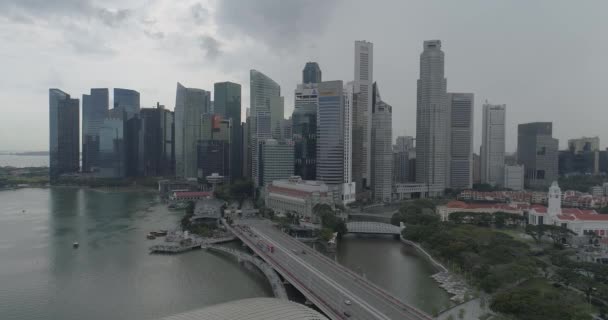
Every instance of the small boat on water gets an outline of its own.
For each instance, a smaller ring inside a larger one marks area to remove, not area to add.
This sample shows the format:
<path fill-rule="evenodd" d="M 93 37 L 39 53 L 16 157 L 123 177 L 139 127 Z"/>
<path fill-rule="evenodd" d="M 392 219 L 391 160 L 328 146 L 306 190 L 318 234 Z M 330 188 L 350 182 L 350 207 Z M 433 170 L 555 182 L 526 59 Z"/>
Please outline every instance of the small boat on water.
<path fill-rule="evenodd" d="M 78 248 L 79 247 L 79 243 L 77 242 L 73 242 L 73 248 Z"/>
<path fill-rule="evenodd" d="M 148 238 L 146 239 L 152 240 L 156 239 L 155 235 L 154 235 L 151 233 L 149 233 L 146 237 Z"/>
<path fill-rule="evenodd" d="M 168 235 L 167 234 L 167 230 L 160 230 L 158 231 L 154 231 L 150 232 L 150 234 L 156 237 L 160 237 Z"/>

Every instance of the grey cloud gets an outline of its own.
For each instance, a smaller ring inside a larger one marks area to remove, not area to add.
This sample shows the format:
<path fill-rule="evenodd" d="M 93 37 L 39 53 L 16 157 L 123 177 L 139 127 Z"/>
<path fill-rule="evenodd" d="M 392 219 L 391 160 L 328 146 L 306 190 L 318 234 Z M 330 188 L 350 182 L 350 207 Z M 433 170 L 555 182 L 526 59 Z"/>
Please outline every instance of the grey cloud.
<path fill-rule="evenodd" d="M 31 23 L 41 19 L 47 20 L 59 18 L 78 19 L 89 19 L 96 20 L 110 27 L 115 27 L 119 25 L 131 16 L 131 10 L 127 9 L 112 9 L 100 7 L 96 5 L 90 0 L 20 0 L 14 1 L 4 0 L 0 0 L 0 16 L 3 16 L 15 22 L 26 23 Z"/>
<path fill-rule="evenodd" d="M 153 39 L 155 39 L 159 40 L 164 38 L 165 36 L 164 32 L 159 31 L 145 30 L 143 31 L 145 35 Z"/>
<path fill-rule="evenodd" d="M 201 25 L 201 24 L 205 24 L 209 18 L 209 11 L 205 8 L 203 7 L 201 3 L 196 3 L 190 7 L 190 10 L 195 23 Z"/>
<path fill-rule="evenodd" d="M 238 33 L 243 33 L 272 47 L 284 48 L 297 44 L 302 37 L 312 36 L 323 32 L 339 1 L 335 0 L 311 0 L 307 1 L 295 0 L 250 0 L 246 1 L 234 0 L 219 0 L 215 20 L 220 27 L 220 32 L 229 29 Z"/>
<path fill-rule="evenodd" d="M 212 60 L 217 58 L 221 53 L 220 46 L 221 48 L 221 46 L 220 42 L 216 39 L 210 36 L 206 35 L 200 37 L 200 46 L 203 51 L 205 51 L 205 55 L 207 58 Z"/>

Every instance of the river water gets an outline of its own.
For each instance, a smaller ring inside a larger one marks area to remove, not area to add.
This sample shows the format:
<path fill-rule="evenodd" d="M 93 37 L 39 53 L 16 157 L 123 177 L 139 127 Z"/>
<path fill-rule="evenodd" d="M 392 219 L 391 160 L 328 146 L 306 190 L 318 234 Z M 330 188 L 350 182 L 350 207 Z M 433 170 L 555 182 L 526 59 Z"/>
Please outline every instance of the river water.
<path fill-rule="evenodd" d="M 5 166 L 10 166 L 19 168 L 28 167 L 49 167 L 49 156 L 47 155 L 35 156 L 37 155 L 6 155 L 0 154 L 0 167 Z"/>
<path fill-rule="evenodd" d="M 176 227 L 182 213 L 168 211 L 158 200 L 154 192 L 132 191 L 119 192 L 72 188 L 52 188 L 48 189 L 23 189 L 0 192 L 0 320 L 43 319 L 61 320 L 80 319 L 152 319 L 230 300 L 273 295 L 262 273 L 244 268 L 234 260 L 224 256 L 204 251 L 195 251 L 179 255 L 150 255 L 147 249 L 152 243 L 144 237 L 149 231 Z M 428 312 L 440 310 L 449 305 L 448 296 L 428 277 L 433 271 L 430 266 L 407 247 L 392 239 L 347 237 L 341 243 L 336 259 L 356 271 L 364 273 L 368 278 L 404 300 Z M 75 240 L 81 244 L 78 249 L 71 248 Z"/>

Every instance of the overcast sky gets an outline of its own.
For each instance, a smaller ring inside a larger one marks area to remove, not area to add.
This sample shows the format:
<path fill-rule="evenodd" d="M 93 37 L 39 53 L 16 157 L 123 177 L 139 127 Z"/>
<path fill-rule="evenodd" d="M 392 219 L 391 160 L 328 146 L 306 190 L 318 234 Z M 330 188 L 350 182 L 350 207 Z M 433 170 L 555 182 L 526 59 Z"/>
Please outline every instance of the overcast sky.
<path fill-rule="evenodd" d="M 549 0 L 458 0 L 433 1 L 383 0 L 228 0 L 220 1 L 174 0 L 0 0 L 0 150 L 48 150 L 48 88 L 60 88 L 78 99 L 92 87 L 119 87 L 139 90 L 143 107 L 151 107 L 158 101 L 172 110 L 174 106 L 176 82 L 212 91 L 214 81 L 233 81 L 243 85 L 243 113 L 249 102 L 249 69 L 258 69 L 278 82 L 285 97 L 287 117 L 293 109 L 293 91 L 301 79 L 301 71 L 306 61 L 318 61 L 325 80 L 353 80 L 354 40 L 366 40 L 374 43 L 374 77 L 385 101 L 393 106 L 393 135 L 415 135 L 416 81 L 419 75 L 419 57 L 424 39 L 441 39 L 445 55 L 448 91 L 475 93 L 475 147 L 478 153 L 481 136 L 481 110 L 484 101 L 507 105 L 507 152 L 516 150 L 517 123 L 552 120 L 555 136 L 564 148 L 567 138 L 600 135 L 602 149 L 608 142 L 608 61 L 608 0 L 569 1 Z"/>

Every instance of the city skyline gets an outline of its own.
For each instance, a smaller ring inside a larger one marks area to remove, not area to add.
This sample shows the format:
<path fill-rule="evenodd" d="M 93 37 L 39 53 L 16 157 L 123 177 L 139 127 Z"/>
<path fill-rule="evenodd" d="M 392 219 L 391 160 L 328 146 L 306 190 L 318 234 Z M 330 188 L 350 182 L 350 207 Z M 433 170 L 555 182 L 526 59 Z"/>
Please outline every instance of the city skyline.
<path fill-rule="evenodd" d="M 375 78 L 383 84 L 383 96 L 393 104 L 394 135 L 415 135 L 415 83 L 420 41 L 428 39 L 442 39 L 446 54 L 446 72 L 452 79 L 448 85 L 448 91 L 475 93 L 476 105 L 481 106 L 485 100 L 509 105 L 506 133 L 507 152 L 516 151 L 517 124 L 535 121 L 550 121 L 554 123 L 554 136 L 560 140 L 560 149 L 565 149 L 568 137 L 597 136 L 608 142 L 608 131 L 601 123 L 601 117 L 585 117 L 585 112 L 567 113 L 573 107 L 596 113 L 606 98 L 604 91 L 588 85 L 601 82 L 601 76 L 607 68 L 599 56 L 606 44 L 596 41 L 597 36 L 587 30 L 603 30 L 606 22 L 598 20 L 598 8 L 589 11 L 589 5 L 565 6 L 566 2 L 545 1 L 527 5 L 523 11 L 520 4 L 500 4 L 480 3 L 470 6 L 447 3 L 411 3 L 408 10 L 398 10 L 403 4 L 387 4 L 389 14 L 405 11 L 404 25 L 387 35 L 384 30 L 391 19 L 362 23 L 349 31 L 342 27 L 341 15 L 347 16 L 354 9 L 342 3 L 330 3 L 328 10 L 320 18 L 320 25 L 309 30 L 292 27 L 287 32 L 295 41 L 249 20 L 237 23 L 227 11 L 235 6 L 228 1 L 219 5 L 167 4 L 167 14 L 161 14 L 161 1 L 144 7 L 128 1 L 111 3 L 104 9 L 111 13 L 106 19 L 85 19 L 91 12 L 64 5 L 44 5 L 52 12 L 44 17 L 39 9 L 21 3 L 1 4 L 0 20 L 6 27 L 0 35 L 15 44 L 0 51 L 5 57 L 6 70 L 16 77 L 3 80 L 7 100 L 20 107 L 9 111 L 0 123 L 0 150 L 45 150 L 48 138 L 46 94 L 49 87 L 57 87 L 78 97 L 93 88 L 132 88 L 141 92 L 142 106 L 152 106 L 158 101 L 170 110 L 174 108 L 174 84 L 179 81 L 193 87 L 212 91 L 214 82 L 231 81 L 242 85 L 243 101 L 249 101 L 248 70 L 254 68 L 263 72 L 288 89 L 301 82 L 301 71 L 306 61 L 316 61 L 322 67 L 324 79 L 349 81 L 352 77 L 352 41 L 363 38 L 375 45 Z M 94 41 L 76 31 L 68 32 L 56 42 L 48 40 L 66 29 L 60 17 L 73 13 L 80 31 L 89 24 L 98 32 Z M 108 34 L 120 29 L 142 42 L 141 52 L 147 52 L 143 59 L 135 59 L 123 37 L 109 38 Z M 285 24 L 290 20 L 282 16 L 293 14 L 284 6 L 302 8 L 301 4 L 287 2 L 269 14 L 269 23 L 274 26 Z M 170 63 L 157 63 L 171 54 L 158 46 L 175 41 L 175 49 L 185 48 L 208 49 L 173 57 Z M 456 14 L 424 29 L 421 17 L 432 12 Z M 557 24 L 568 14 L 586 18 L 555 37 L 552 30 L 565 30 Z M 481 141 L 481 108 L 475 108 L 474 150 L 478 151 Z M 41 19 L 48 23 L 48 30 L 37 37 L 27 31 L 40 30 L 40 25 L 18 20 L 20 16 Z M 536 57 L 527 50 L 516 50 L 512 48 L 536 46 L 539 38 L 551 54 Z M 209 20 L 179 40 L 176 34 L 191 24 L 196 26 L 204 12 Z M 242 10 L 252 10 L 252 16 L 259 16 L 261 10 L 269 10 L 267 5 L 247 4 Z M 30 43 L 47 50 L 49 56 L 38 53 L 22 54 Z M 285 114 L 291 114 L 293 92 L 285 90 Z M 523 22 L 516 25 L 498 18 L 510 12 Z M 231 38 L 223 32 L 212 33 L 210 27 L 224 25 L 233 33 Z M 220 43 L 220 52 L 214 55 L 210 41 L 205 35 Z M 568 124 L 589 121 L 584 130 Z M 25 119 L 33 112 L 41 115 L 25 124 Z M 116 69 L 128 71 L 124 77 L 116 78 Z M 462 14 L 472 19 L 470 24 L 462 25 Z M 545 20 L 542 26 L 530 25 L 540 17 Z M 247 30 L 241 26 L 246 21 L 255 27 Z M 21 39 L 13 38 L 12 34 L 28 34 Z M 184 26 L 177 23 L 177 18 L 182 18 Z M 123 17 L 121 9 L 130 10 Z M 234 43 L 245 40 L 240 47 Z M 12 132 L 28 133 L 15 136 Z M 493 28 L 479 28 L 491 24 Z M 243 114 L 248 106 L 243 103 Z M 152 62 L 156 69 L 149 70 Z"/>

